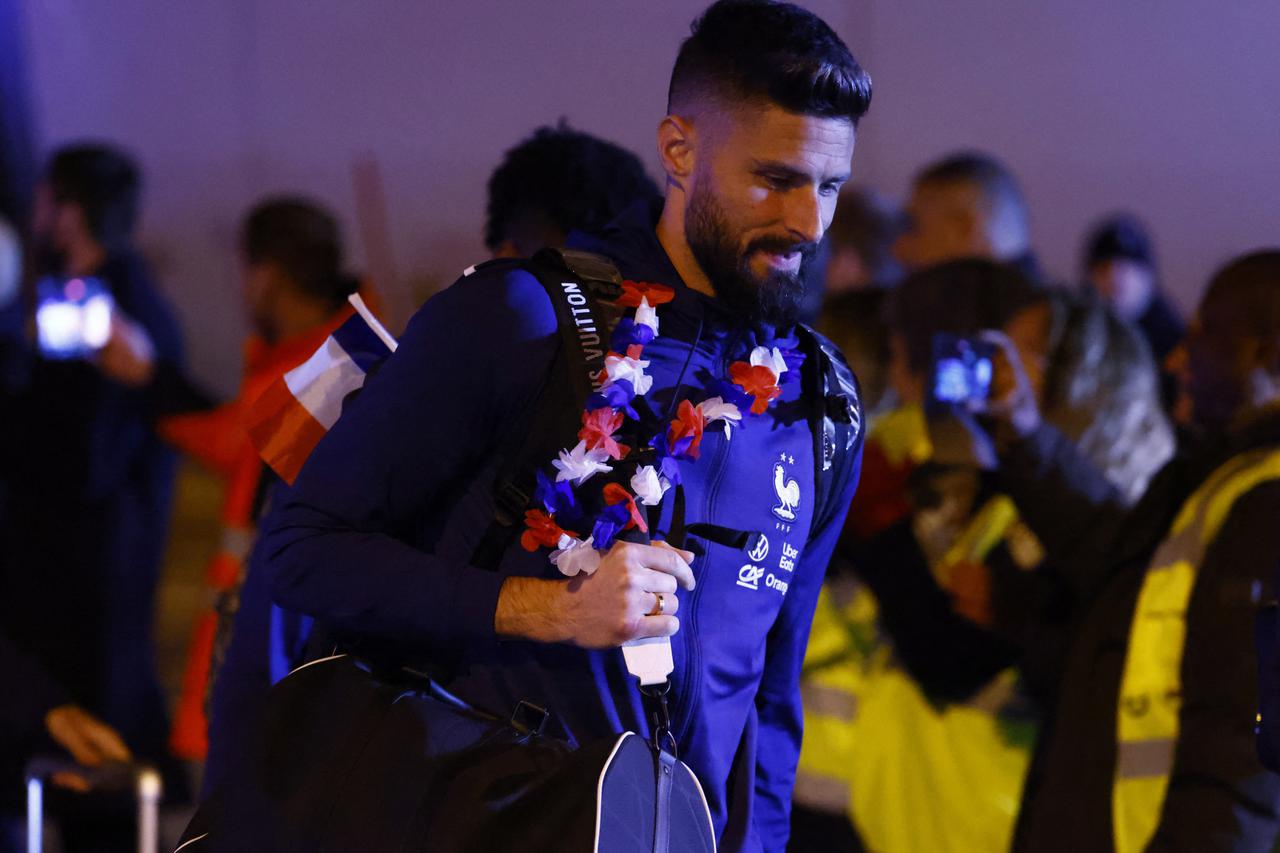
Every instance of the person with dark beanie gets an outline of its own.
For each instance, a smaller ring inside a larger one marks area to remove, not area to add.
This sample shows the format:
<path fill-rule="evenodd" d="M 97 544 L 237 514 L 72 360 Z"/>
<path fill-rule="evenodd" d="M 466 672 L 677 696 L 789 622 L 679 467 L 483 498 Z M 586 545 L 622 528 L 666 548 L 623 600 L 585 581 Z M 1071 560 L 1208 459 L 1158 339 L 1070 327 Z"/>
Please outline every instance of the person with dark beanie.
<path fill-rule="evenodd" d="M 1084 264 L 1087 282 L 1123 319 L 1136 325 L 1143 332 L 1159 365 L 1182 340 L 1186 332 L 1185 322 L 1161 288 L 1151 239 L 1142 224 L 1130 215 L 1122 214 L 1107 218 L 1095 227 L 1086 241 Z"/>

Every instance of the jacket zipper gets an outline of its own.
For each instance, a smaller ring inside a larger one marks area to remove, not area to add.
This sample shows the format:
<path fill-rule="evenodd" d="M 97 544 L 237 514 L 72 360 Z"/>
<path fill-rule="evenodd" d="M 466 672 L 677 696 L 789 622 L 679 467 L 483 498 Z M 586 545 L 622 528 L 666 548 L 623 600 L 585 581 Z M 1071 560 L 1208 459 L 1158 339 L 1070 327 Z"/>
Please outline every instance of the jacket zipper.
<path fill-rule="evenodd" d="M 687 666 L 677 675 L 679 701 L 676 718 L 673 722 L 673 733 L 678 743 L 682 742 L 688 731 L 702 691 L 702 657 L 697 620 L 698 604 L 703 591 L 711 582 L 709 570 L 704 573 L 704 580 L 696 586 L 690 599 L 689 617 L 681 620 L 681 631 L 687 632 Z M 719 444 L 715 455 L 703 508 L 702 519 L 709 520 L 713 517 L 711 511 L 716 504 L 729 449 L 729 440 Z M 736 340 L 727 341 L 719 357 L 721 375 L 728 376 L 728 355 L 736 344 Z"/>

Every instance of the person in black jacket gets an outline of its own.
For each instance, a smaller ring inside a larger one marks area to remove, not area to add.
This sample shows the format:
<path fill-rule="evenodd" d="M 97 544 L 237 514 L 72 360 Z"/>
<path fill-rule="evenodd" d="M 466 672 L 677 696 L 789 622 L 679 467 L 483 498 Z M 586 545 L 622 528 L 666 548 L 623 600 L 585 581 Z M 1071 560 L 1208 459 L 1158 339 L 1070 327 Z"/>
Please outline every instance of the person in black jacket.
<path fill-rule="evenodd" d="M 1045 547 L 1049 558 L 1037 573 L 1048 595 L 1037 619 L 1045 633 L 1066 636 L 1065 653 L 1048 661 L 1054 696 L 1028 779 L 1014 849 L 1018 851 L 1269 851 L 1280 832 L 1280 776 L 1263 769 L 1255 754 L 1253 730 L 1258 694 L 1252 632 L 1255 599 L 1269 584 L 1280 554 L 1280 250 L 1244 255 L 1220 271 L 1211 282 L 1187 342 L 1188 368 L 1181 380 L 1192 401 L 1201 437 L 1179 449 L 1131 511 L 1125 511 L 1118 492 L 1063 434 L 1042 421 L 1013 347 L 1004 341 L 1016 389 L 991 411 L 1005 440 L 999 458 L 999 482 Z M 957 629 L 941 639 L 951 653 L 972 637 Z M 988 447 L 985 433 L 970 422 L 976 448 Z"/>
<path fill-rule="evenodd" d="M 167 714 L 155 670 L 152 637 L 154 597 L 166 535 L 175 461 L 151 428 L 151 401 L 142 384 L 109 377 L 101 364 L 125 338 L 140 338 L 121 329 L 143 330 L 155 364 L 181 361 L 181 333 L 147 266 L 130 244 L 141 186 L 137 169 L 126 155 L 106 145 L 74 145 L 55 151 L 37 189 L 33 231 L 42 274 L 99 279 L 114 301 L 117 331 L 102 351 L 84 358 L 54 358 L 22 331 L 5 341 L 3 440 L 0 444 L 0 627 L 19 649 L 36 659 L 74 700 L 115 727 L 143 759 L 167 767 L 166 790 L 180 797 L 184 779 L 166 759 Z M 85 828 L 83 843 L 95 851 L 114 849 L 104 830 Z M 132 846 L 132 815 L 123 815 L 120 845 Z M 63 837 L 71 850 L 78 843 L 77 832 L 64 825 Z"/>

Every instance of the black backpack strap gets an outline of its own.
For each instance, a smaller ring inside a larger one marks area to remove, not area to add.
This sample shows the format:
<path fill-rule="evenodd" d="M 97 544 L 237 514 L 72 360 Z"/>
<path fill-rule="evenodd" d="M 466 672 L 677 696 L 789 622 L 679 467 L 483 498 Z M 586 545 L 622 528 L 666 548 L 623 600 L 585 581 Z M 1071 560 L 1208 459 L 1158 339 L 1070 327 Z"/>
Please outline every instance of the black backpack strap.
<path fill-rule="evenodd" d="M 610 336 L 623 312 L 612 303 L 621 295 L 621 276 L 610 259 L 602 256 L 566 249 L 544 249 L 529 260 L 518 265 L 536 277 L 546 290 L 556 314 L 562 345 L 527 412 L 508 432 L 514 448 L 500 457 L 494 483 L 495 517 L 473 552 L 471 564 L 494 571 L 520 529 L 525 510 L 530 507 L 538 470 L 548 461 L 548 448 L 561 446 L 577 433 L 587 397 L 601 382 Z"/>
<path fill-rule="evenodd" d="M 815 535 L 848 508 L 839 505 L 844 486 L 852 473 L 863 438 L 863 410 L 858 382 L 842 353 L 831 341 L 807 325 L 798 326 L 805 362 L 802 368 L 806 399 L 809 403 L 809 421 L 814 440 L 815 480 L 817 497 L 810 535 Z"/>

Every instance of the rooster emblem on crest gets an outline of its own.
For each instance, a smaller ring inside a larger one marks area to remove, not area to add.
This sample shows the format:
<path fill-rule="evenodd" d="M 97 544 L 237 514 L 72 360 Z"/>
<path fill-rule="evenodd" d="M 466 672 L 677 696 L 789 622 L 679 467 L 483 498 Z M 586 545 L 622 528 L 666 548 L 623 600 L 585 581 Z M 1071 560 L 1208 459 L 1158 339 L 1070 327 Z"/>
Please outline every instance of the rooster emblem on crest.
<path fill-rule="evenodd" d="M 778 505 L 773 508 L 773 512 L 777 517 L 786 521 L 794 521 L 796 517 L 795 510 L 800 500 L 800 488 L 796 480 L 786 476 L 786 472 L 783 465 L 775 462 L 774 467 L 774 486 L 778 501 Z"/>

